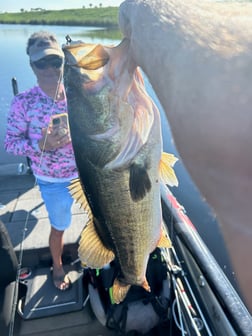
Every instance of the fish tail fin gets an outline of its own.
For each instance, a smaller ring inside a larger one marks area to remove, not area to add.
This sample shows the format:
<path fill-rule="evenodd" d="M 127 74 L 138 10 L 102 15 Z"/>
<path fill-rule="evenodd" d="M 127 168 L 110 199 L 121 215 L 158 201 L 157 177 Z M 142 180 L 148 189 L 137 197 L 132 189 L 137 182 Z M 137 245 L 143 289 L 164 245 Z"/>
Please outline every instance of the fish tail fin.
<path fill-rule="evenodd" d="M 111 296 L 111 301 L 114 303 L 118 304 L 124 300 L 131 286 L 131 285 L 124 284 L 117 279 L 115 279 L 113 284 Z M 145 278 L 141 286 L 143 288 L 148 292 L 151 292 L 151 289 L 146 278 Z"/>
<path fill-rule="evenodd" d="M 112 299 L 114 303 L 118 304 L 124 300 L 131 286 L 132 285 L 128 285 L 124 284 L 117 279 L 115 279 L 113 284 L 112 291 Z"/>
<path fill-rule="evenodd" d="M 163 152 L 161 157 L 160 164 L 160 176 L 162 181 L 172 187 L 173 186 L 178 186 L 179 183 L 178 182 L 175 172 L 173 168 L 174 164 L 179 160 L 172 154 Z"/>

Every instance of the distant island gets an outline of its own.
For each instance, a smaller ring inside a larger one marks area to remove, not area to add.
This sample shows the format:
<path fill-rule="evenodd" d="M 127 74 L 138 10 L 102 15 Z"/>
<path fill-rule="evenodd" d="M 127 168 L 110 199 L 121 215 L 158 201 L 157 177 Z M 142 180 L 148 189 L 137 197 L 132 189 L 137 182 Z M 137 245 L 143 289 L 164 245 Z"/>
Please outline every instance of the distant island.
<path fill-rule="evenodd" d="M 19 13 L 0 13 L 0 24 L 21 24 L 44 25 L 58 25 L 81 26 L 93 26 L 113 28 L 118 29 L 118 7 L 104 7 L 100 6 L 100 7 L 83 8 L 77 9 L 53 10 L 48 10 L 40 8 L 36 8 L 26 11 L 21 8 Z"/>

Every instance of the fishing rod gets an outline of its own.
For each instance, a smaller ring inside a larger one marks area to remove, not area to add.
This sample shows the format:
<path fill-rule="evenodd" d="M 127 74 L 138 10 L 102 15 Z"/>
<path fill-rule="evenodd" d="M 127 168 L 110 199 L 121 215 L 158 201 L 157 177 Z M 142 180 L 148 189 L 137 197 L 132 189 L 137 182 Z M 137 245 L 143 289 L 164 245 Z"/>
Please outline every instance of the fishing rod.
<path fill-rule="evenodd" d="M 31 173 L 31 162 L 29 157 L 26 157 L 26 163 L 27 167 L 22 163 L 19 164 L 18 171 L 19 174 L 23 174 L 28 172 Z M 13 94 L 15 96 L 19 93 L 18 84 L 18 82 L 15 76 L 11 80 L 11 82 Z"/>
<path fill-rule="evenodd" d="M 17 269 L 14 291 L 12 303 L 11 317 L 10 321 L 9 334 L 8 336 L 13 336 L 14 334 L 15 317 L 18 304 L 19 285 L 20 281 L 20 277 L 22 269 L 23 255 L 24 250 L 23 243 L 25 239 L 27 230 L 28 222 L 30 215 L 34 209 L 33 209 L 28 212 L 27 213 L 23 229 L 22 238 L 20 244 L 20 250 Z M 11 81 L 14 96 L 18 94 L 18 85 L 17 80 L 14 76 Z M 60 81 L 62 78 L 62 72 L 59 76 L 59 79 L 58 84 L 55 91 L 55 95 L 51 108 L 51 114 L 53 110 L 53 109 L 59 89 Z M 41 166 L 47 137 L 46 136 L 42 147 L 39 165 Z M 30 160 L 27 156 L 27 164 L 30 168 Z M 35 187 L 37 183 L 36 179 L 35 177 L 34 187 Z"/>
<path fill-rule="evenodd" d="M 201 309 L 199 304 L 188 281 L 181 262 L 179 258 L 173 245 L 170 249 L 166 248 L 162 249 L 163 256 L 166 262 L 167 267 L 171 280 L 171 284 L 175 297 L 175 299 L 172 304 L 172 316 L 175 323 L 177 327 L 180 331 L 182 336 L 190 335 L 201 336 L 213 336 L 213 335 Z M 172 236 L 168 232 L 168 227 L 163 220 L 163 229 L 167 236 L 172 239 Z M 170 222 L 172 227 L 175 219 L 171 212 Z"/>
<path fill-rule="evenodd" d="M 167 254 L 165 254 L 165 258 L 167 262 L 168 269 L 171 276 L 173 289 L 175 293 L 175 300 L 173 304 L 172 310 L 172 314 L 175 322 L 182 335 L 190 335 L 203 336 L 201 335 L 213 336 L 209 326 L 197 300 L 195 296 L 188 280 L 186 274 L 183 269 L 180 261 L 174 248 L 172 246 L 171 253 L 173 258 L 167 258 Z M 176 310 L 179 317 L 179 322 L 176 316 Z"/>
<path fill-rule="evenodd" d="M 201 309 L 199 304 L 196 299 L 191 288 L 188 292 L 188 289 L 190 286 L 188 281 L 185 281 L 186 277 L 179 259 L 173 246 L 170 250 L 166 249 L 163 250 L 163 255 L 166 262 L 169 274 L 171 278 L 171 284 L 172 288 L 175 298 L 173 302 L 171 307 L 172 315 L 174 321 L 177 327 L 180 331 L 182 336 L 189 335 L 201 336 L 205 335 L 209 336 L 213 336 L 213 335 Z M 186 290 L 184 285 L 183 283 L 186 283 Z"/>

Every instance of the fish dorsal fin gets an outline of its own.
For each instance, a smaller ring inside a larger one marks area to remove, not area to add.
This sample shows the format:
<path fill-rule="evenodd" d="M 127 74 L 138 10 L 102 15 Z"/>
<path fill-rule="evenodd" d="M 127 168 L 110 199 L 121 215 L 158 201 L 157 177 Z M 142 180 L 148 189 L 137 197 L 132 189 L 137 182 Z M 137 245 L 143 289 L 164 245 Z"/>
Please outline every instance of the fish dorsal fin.
<path fill-rule="evenodd" d="M 103 46 L 98 44 L 88 53 L 84 56 L 78 61 L 78 66 L 85 69 L 90 70 L 96 70 L 106 65 L 109 60 L 109 55 L 106 51 Z"/>
<path fill-rule="evenodd" d="M 151 182 L 146 168 L 134 163 L 130 167 L 130 173 L 129 184 L 130 192 L 132 200 L 137 202 L 144 198 L 146 194 L 151 188 Z"/>
<path fill-rule="evenodd" d="M 174 164 L 179 160 L 172 154 L 163 152 L 162 155 L 160 162 L 160 177 L 163 183 L 167 184 L 172 187 L 173 186 L 178 186 L 178 181 L 175 173 L 173 168 Z"/>
<path fill-rule="evenodd" d="M 161 248 L 170 248 L 172 247 L 172 243 L 170 239 L 166 229 L 164 227 L 164 222 L 162 228 L 161 233 L 161 237 L 159 241 L 157 246 Z"/>
<path fill-rule="evenodd" d="M 105 247 L 102 242 L 96 231 L 93 220 L 86 225 L 81 234 L 81 237 L 79 243 L 78 254 L 82 264 L 85 266 L 88 266 L 92 268 L 101 268 L 112 261 L 115 256 L 113 252 Z"/>

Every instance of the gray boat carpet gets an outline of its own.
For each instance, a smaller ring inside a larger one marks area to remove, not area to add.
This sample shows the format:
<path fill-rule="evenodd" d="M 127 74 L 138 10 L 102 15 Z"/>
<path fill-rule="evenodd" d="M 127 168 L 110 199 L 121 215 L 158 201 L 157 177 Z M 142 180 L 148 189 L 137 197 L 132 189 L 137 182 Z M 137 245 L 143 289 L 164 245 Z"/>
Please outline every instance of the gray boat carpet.
<path fill-rule="evenodd" d="M 27 279 L 21 282 L 27 286 L 27 291 L 25 296 L 19 300 L 18 307 L 18 311 L 23 319 L 31 319 L 49 316 L 81 310 L 83 306 L 83 273 L 78 270 L 77 267 L 69 267 L 63 266 L 71 281 L 71 288 L 65 291 L 61 291 L 55 287 L 52 280 L 51 269 L 49 268 L 40 268 L 33 270 L 31 274 Z"/>

